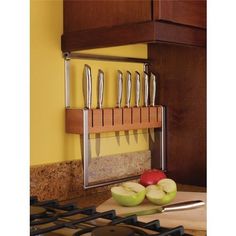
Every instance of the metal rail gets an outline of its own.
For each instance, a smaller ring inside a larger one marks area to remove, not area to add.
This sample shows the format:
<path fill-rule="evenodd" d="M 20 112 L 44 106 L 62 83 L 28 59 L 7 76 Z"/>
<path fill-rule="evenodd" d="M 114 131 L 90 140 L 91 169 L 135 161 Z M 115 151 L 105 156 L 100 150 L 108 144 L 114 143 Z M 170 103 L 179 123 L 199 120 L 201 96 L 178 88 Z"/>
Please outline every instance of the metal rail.
<path fill-rule="evenodd" d="M 87 59 L 91 60 L 108 61 L 113 61 L 124 62 L 135 63 L 150 64 L 150 61 L 147 59 L 139 58 L 125 57 L 115 56 L 101 55 L 91 54 L 79 53 L 73 52 L 71 53 L 67 52 L 63 54 L 64 58 L 68 60 L 69 59 Z"/>

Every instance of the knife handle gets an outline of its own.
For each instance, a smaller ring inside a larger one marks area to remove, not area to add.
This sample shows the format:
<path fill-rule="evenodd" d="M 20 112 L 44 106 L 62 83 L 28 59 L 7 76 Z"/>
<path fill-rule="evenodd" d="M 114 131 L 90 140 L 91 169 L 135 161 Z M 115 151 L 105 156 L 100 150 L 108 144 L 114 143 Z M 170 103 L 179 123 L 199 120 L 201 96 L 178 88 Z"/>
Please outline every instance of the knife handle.
<path fill-rule="evenodd" d="M 152 73 L 151 72 L 150 83 L 150 104 L 151 106 L 155 106 L 156 89 L 156 76 Z"/>
<path fill-rule="evenodd" d="M 147 107 L 148 105 L 148 100 L 149 92 L 148 75 L 145 71 L 144 73 L 144 106 Z"/>
<path fill-rule="evenodd" d="M 89 65 L 85 64 L 84 69 L 83 87 L 83 88 L 85 104 L 85 108 L 89 109 L 91 108 L 92 96 L 92 80 L 91 67 Z"/>
<path fill-rule="evenodd" d="M 121 106 L 122 97 L 123 85 L 123 74 L 119 69 L 118 71 L 117 84 L 118 88 L 117 101 L 117 107 L 120 108 Z"/>
<path fill-rule="evenodd" d="M 193 200 L 195 201 L 190 201 L 182 202 L 174 204 L 170 204 L 170 205 L 163 206 L 163 208 L 162 212 L 166 212 L 175 211 L 191 209 L 200 207 L 201 206 L 205 205 L 205 203 L 203 201 L 199 200 Z"/>
<path fill-rule="evenodd" d="M 101 109 L 102 107 L 103 100 L 104 86 L 104 73 L 103 71 L 99 69 L 98 72 L 98 92 L 97 90 L 98 94 L 98 108 Z"/>
<path fill-rule="evenodd" d="M 127 72 L 127 76 L 126 85 L 126 92 L 127 92 L 126 96 L 127 94 L 126 99 L 126 107 L 130 107 L 131 93 L 131 89 L 132 83 L 131 78 L 131 74 L 128 70 Z"/>
<path fill-rule="evenodd" d="M 139 107 L 140 97 L 140 76 L 139 72 L 136 71 L 135 74 L 136 72 L 136 87 L 135 102 L 135 106 L 138 107 Z"/>

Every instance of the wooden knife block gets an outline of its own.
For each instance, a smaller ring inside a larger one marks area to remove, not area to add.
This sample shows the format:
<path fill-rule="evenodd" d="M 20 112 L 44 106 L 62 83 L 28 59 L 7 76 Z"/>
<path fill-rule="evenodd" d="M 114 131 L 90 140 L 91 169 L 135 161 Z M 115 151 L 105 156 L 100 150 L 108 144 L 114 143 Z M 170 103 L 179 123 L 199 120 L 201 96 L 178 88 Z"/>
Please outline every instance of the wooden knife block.
<path fill-rule="evenodd" d="M 88 110 L 89 114 L 88 117 L 89 133 L 96 133 L 116 131 L 133 130 L 149 128 L 157 128 L 161 127 L 161 106 L 156 106 L 152 107 L 142 107 L 120 108 L 114 108 L 92 109 Z M 80 109 L 66 108 L 66 133 L 83 134 L 83 114 L 84 110 Z"/>

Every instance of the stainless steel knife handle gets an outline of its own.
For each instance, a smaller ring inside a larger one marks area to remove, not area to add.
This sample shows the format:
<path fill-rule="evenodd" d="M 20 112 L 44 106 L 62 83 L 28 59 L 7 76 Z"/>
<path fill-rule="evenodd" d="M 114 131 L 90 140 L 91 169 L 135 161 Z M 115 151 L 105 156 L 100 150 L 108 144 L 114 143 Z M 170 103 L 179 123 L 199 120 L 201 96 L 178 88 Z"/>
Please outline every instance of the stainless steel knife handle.
<path fill-rule="evenodd" d="M 102 107 L 103 100 L 104 86 L 104 73 L 100 68 L 98 71 L 98 92 L 97 90 L 98 94 L 98 108 L 101 109 Z"/>
<path fill-rule="evenodd" d="M 91 108 L 92 98 L 92 80 L 91 67 L 89 65 L 85 64 L 84 69 L 83 87 L 84 98 L 85 102 L 85 108 L 89 109 Z"/>
<path fill-rule="evenodd" d="M 128 70 L 127 72 L 126 87 L 126 107 L 130 107 L 131 95 L 131 89 L 132 83 L 131 78 L 131 74 Z"/>
<path fill-rule="evenodd" d="M 152 73 L 151 72 L 150 83 L 150 104 L 151 106 L 155 106 L 156 90 L 156 76 Z"/>
<path fill-rule="evenodd" d="M 136 89 L 135 100 L 135 106 L 138 107 L 139 107 L 140 99 L 140 76 L 139 72 L 136 71 L 135 73 L 136 75 L 136 82 L 135 80 L 136 84 L 136 88 L 134 89 Z"/>
<path fill-rule="evenodd" d="M 205 205 L 205 203 L 203 201 L 199 200 L 193 200 L 195 201 L 190 201 L 182 202 L 174 204 L 163 206 L 163 208 L 162 212 L 176 211 L 183 210 L 191 209 L 200 207 L 201 206 Z"/>
<path fill-rule="evenodd" d="M 149 90 L 149 84 L 147 83 L 149 83 L 148 79 L 148 75 L 145 71 L 144 73 L 144 106 L 147 107 L 148 106 L 148 102 Z"/>
<path fill-rule="evenodd" d="M 117 85 L 118 89 L 117 100 L 117 107 L 120 108 L 121 106 L 122 97 L 123 85 L 123 73 L 119 70 L 118 70 Z"/>

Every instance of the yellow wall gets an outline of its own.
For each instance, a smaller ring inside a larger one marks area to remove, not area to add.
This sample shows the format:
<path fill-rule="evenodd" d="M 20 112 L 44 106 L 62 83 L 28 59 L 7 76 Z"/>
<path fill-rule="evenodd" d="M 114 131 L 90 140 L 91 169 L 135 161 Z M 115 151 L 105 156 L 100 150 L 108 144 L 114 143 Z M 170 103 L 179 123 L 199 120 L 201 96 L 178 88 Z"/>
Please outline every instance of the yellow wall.
<path fill-rule="evenodd" d="M 30 72 L 30 113 L 31 117 L 30 132 L 30 149 L 31 159 L 30 164 L 33 165 L 79 159 L 81 158 L 80 141 L 79 135 L 65 134 L 64 91 L 64 65 L 60 45 L 60 38 L 62 34 L 63 26 L 63 20 L 62 15 L 63 11 L 62 4 L 62 0 L 58 1 L 43 1 L 31 0 L 30 13 L 30 55 L 31 59 Z M 90 65 L 92 69 L 93 81 L 93 106 L 96 106 L 96 82 L 98 67 L 105 71 L 105 82 L 104 107 L 111 107 L 115 105 L 116 72 L 118 68 L 124 72 L 127 70 L 134 72 L 135 70 L 142 71 L 142 65 L 127 63 L 86 61 L 82 60 L 73 60 L 71 67 L 71 107 L 83 107 L 82 84 L 82 73 L 85 62 Z M 128 152 L 147 149 L 148 145 L 147 137 L 143 134 L 138 134 L 138 142 L 135 141 L 131 131 L 130 134 L 130 146 L 127 142 L 123 132 L 121 132 L 121 146 L 117 145 L 116 140 L 113 133 L 102 135 L 101 144 L 101 155 L 107 155 L 117 153 Z M 121 56 L 146 57 L 147 50 L 146 45 L 133 45 L 128 46 L 91 50 L 85 52 Z M 95 143 L 92 139 L 92 155 L 95 156 L 94 147 Z M 134 98 L 131 99 L 133 104 Z"/>

